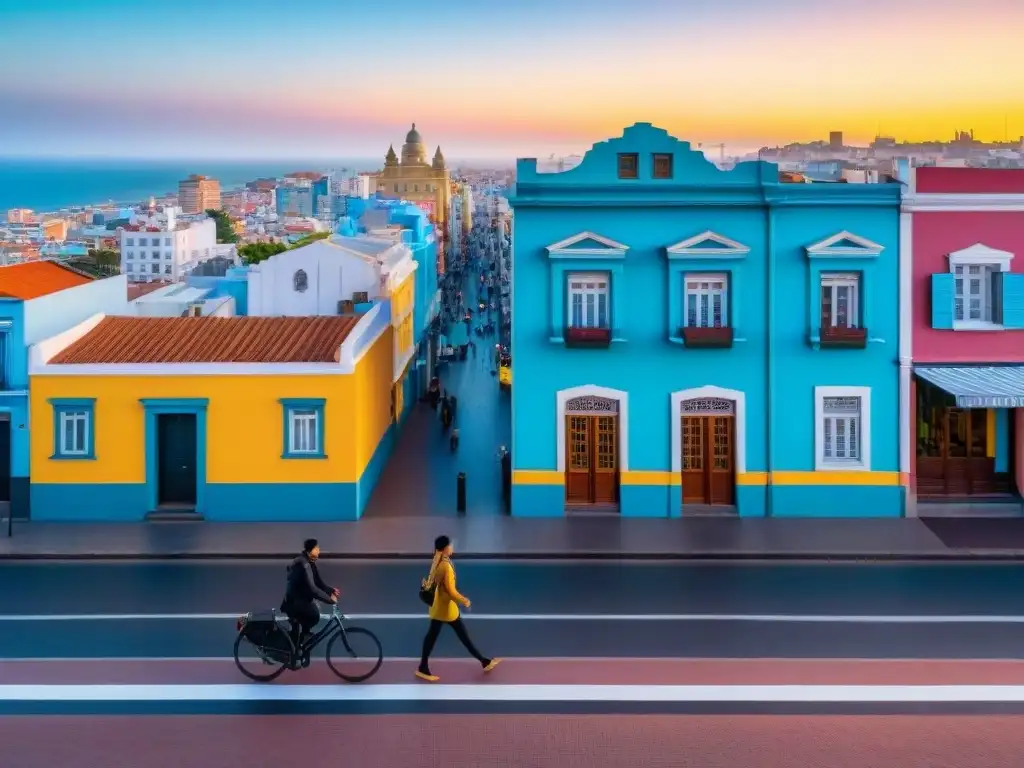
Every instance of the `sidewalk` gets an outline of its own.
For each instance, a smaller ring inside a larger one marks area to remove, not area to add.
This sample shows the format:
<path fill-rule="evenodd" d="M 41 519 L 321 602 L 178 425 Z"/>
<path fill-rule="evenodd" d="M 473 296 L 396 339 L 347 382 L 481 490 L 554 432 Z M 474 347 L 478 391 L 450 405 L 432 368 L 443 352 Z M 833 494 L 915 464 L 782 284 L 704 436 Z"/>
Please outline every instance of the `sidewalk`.
<path fill-rule="evenodd" d="M 1024 519 L 764 519 L 696 518 L 677 520 L 564 517 L 555 519 L 522 519 L 488 515 L 484 517 L 381 517 L 341 523 L 130 523 L 126 524 L 16 523 L 13 538 L 0 538 L 0 560 L 97 559 L 282 559 L 295 555 L 305 537 L 318 537 L 326 559 L 422 559 L 430 553 L 435 535 L 451 535 L 461 559 L 782 560 L 1024 560 Z"/>

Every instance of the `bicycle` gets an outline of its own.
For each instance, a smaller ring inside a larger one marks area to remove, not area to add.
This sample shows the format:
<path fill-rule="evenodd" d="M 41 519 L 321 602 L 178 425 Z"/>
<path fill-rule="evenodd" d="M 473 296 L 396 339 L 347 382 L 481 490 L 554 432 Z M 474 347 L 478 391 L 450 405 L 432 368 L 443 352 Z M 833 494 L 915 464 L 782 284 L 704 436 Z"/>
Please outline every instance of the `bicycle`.
<path fill-rule="evenodd" d="M 234 658 L 236 665 L 243 675 L 257 682 L 270 682 L 288 670 L 294 671 L 308 667 L 311 662 L 311 654 L 322 642 L 327 641 L 326 656 L 327 665 L 341 679 L 350 683 L 364 682 L 377 673 L 383 662 L 383 650 L 379 639 L 366 628 L 345 625 L 346 618 L 334 604 L 326 625 L 306 639 L 297 649 L 294 645 L 291 632 L 281 624 L 288 619 L 272 610 L 265 618 L 251 612 L 239 618 L 237 625 L 238 634 L 234 644 Z M 254 649 L 262 667 L 273 667 L 270 671 L 263 673 L 254 672 L 246 667 L 240 654 L 247 645 Z M 338 665 L 350 659 L 373 662 L 368 671 L 353 675 L 343 670 Z M 361 656 L 353 649 L 353 640 L 357 644 L 367 642 L 367 653 Z M 347 653 L 347 659 L 339 656 L 342 649 Z"/>

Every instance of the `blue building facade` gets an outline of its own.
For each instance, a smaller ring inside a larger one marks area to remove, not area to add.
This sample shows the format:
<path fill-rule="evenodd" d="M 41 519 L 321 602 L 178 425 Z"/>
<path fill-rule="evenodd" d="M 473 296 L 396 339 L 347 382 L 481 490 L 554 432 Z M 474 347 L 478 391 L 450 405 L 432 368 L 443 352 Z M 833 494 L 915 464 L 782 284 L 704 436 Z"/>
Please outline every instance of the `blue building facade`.
<path fill-rule="evenodd" d="M 898 465 L 899 184 L 781 184 L 776 165 L 750 161 L 723 172 L 689 145 L 648 124 L 636 124 L 615 139 L 596 144 L 577 167 L 560 173 L 541 174 L 534 159 L 519 160 L 513 205 L 513 473 L 512 514 L 522 516 L 553 516 L 576 510 L 616 510 L 624 516 L 674 517 L 726 510 L 745 516 L 901 516 L 904 496 Z"/>

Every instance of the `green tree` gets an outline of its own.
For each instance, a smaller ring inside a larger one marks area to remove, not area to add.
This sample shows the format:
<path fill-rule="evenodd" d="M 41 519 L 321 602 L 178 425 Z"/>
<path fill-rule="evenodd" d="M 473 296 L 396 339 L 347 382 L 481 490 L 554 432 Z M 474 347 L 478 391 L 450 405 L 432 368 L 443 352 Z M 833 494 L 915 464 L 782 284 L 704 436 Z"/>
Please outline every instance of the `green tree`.
<path fill-rule="evenodd" d="M 233 229 L 232 223 L 227 212 L 223 210 L 211 209 L 207 209 L 205 212 L 207 216 L 215 220 L 216 228 L 216 238 L 218 243 L 233 243 L 237 242 L 238 238 Z"/>
<path fill-rule="evenodd" d="M 326 239 L 331 236 L 331 232 L 316 232 L 304 236 L 292 244 L 291 248 L 299 248 L 317 241 Z"/>
<path fill-rule="evenodd" d="M 94 261 L 97 266 L 107 268 L 119 266 L 120 261 L 120 256 L 118 252 L 110 249 L 89 249 L 88 256 Z"/>
<path fill-rule="evenodd" d="M 258 242 L 239 246 L 238 251 L 239 255 L 246 264 L 257 264 L 289 249 L 285 244 L 277 242 Z"/>

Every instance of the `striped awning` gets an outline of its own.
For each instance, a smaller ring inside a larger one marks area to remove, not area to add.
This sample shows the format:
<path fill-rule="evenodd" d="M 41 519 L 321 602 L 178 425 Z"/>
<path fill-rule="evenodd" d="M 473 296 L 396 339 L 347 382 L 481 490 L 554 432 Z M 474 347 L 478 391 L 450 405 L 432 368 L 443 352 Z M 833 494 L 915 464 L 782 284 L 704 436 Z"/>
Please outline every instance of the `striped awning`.
<path fill-rule="evenodd" d="M 979 365 L 975 366 L 915 366 L 915 374 L 955 397 L 957 407 L 966 408 L 1015 408 L 1024 407 L 1024 365 L 989 366 Z"/>

